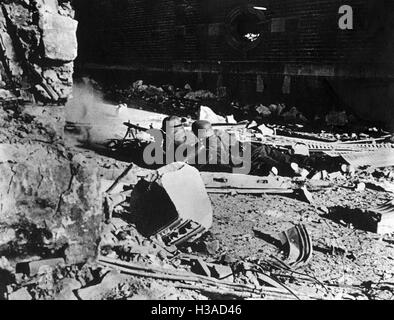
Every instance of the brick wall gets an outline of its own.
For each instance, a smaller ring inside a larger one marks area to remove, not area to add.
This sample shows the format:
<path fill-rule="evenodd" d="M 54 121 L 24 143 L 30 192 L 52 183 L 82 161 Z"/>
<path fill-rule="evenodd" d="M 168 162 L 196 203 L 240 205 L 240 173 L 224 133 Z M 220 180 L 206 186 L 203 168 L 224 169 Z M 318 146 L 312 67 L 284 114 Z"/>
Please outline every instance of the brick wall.
<path fill-rule="evenodd" d="M 194 87 L 207 87 L 214 90 L 220 79 L 232 97 L 247 103 L 252 100 L 264 103 L 283 102 L 308 110 L 313 114 L 318 108 L 320 112 L 334 108 L 352 110 L 367 119 L 384 120 L 391 118 L 394 99 L 394 1 L 389 0 L 172 0 L 87 0 L 75 1 L 79 30 L 79 70 L 86 70 L 111 82 L 122 80 L 129 83 L 134 80 L 142 79 L 155 84 L 170 83 L 181 85 L 187 82 Z M 261 40 L 256 47 L 249 50 L 234 47 L 229 40 L 228 17 L 235 8 L 246 4 L 267 7 L 266 16 L 267 23 L 262 27 Z M 343 4 L 351 5 L 354 11 L 354 30 L 340 30 L 338 26 L 338 9 Z M 286 75 L 291 77 L 290 93 L 281 91 Z M 264 93 L 256 89 L 259 79 L 263 79 L 265 86 Z"/>
<path fill-rule="evenodd" d="M 80 53 L 82 61 L 111 64 L 132 64 L 142 60 L 157 61 L 219 60 L 224 61 L 261 61 L 269 63 L 299 63 L 338 64 L 358 63 L 367 64 L 385 64 L 393 51 L 393 25 L 389 15 L 390 9 L 394 9 L 393 1 L 349 0 L 300 0 L 248 1 L 257 5 L 261 3 L 269 8 L 266 15 L 272 22 L 264 25 L 261 43 L 255 48 L 247 52 L 234 49 L 226 40 L 226 16 L 236 7 L 246 2 L 242 0 L 121 0 L 116 1 L 104 0 L 76 2 L 80 26 Z M 350 4 L 354 10 L 354 30 L 343 31 L 338 28 L 338 8 L 343 4 Z"/>

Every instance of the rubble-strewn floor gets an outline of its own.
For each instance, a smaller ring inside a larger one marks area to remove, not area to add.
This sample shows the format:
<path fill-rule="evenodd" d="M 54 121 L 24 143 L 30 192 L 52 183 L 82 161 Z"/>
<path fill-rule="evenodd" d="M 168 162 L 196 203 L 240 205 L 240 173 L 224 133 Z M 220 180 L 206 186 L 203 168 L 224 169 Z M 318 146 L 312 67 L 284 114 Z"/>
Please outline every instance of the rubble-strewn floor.
<path fill-rule="evenodd" d="M 297 271 L 310 275 L 326 285 L 327 291 L 321 285 L 296 281 L 293 285 L 296 290 L 318 293 L 322 297 L 338 297 L 342 291 L 337 286 L 343 289 L 345 293 L 372 298 L 374 294 L 382 298 L 392 298 L 392 291 L 382 292 L 368 292 L 368 282 L 376 284 L 383 282 L 393 282 L 394 250 L 393 245 L 385 241 L 378 235 L 348 228 L 332 221 L 319 212 L 316 207 L 287 197 L 270 195 L 260 197 L 248 196 L 216 196 L 211 196 L 214 207 L 214 224 L 211 232 L 213 238 L 220 241 L 222 250 L 239 259 L 266 259 L 271 260 L 270 255 L 280 257 L 278 250 L 274 245 L 262 239 L 261 234 L 276 235 L 298 223 L 305 224 L 312 237 L 314 245 L 314 252 L 313 257 L 309 265 Z M 339 188 L 335 191 L 329 190 L 314 193 L 316 206 L 323 205 L 328 207 L 341 206 L 352 208 L 368 208 L 374 204 L 379 204 L 393 198 L 389 195 L 384 193 L 367 191 L 357 194 L 353 191 Z"/>
<path fill-rule="evenodd" d="M 256 196 L 240 195 L 210 195 L 214 211 L 214 225 L 201 241 L 220 241 L 216 252 L 208 253 L 198 245 L 182 249 L 189 254 L 200 256 L 207 262 L 228 263 L 235 265 L 237 261 L 260 264 L 266 272 L 274 276 L 289 288 L 313 298 L 328 299 L 392 299 L 394 287 L 394 237 L 378 235 L 354 228 L 350 223 L 333 218 L 332 212 L 339 208 L 352 209 L 369 209 L 393 199 L 391 193 L 369 189 L 359 192 L 355 191 L 353 183 L 371 173 L 360 171 L 355 177 L 347 177 L 342 181 L 335 181 L 331 187 L 313 191 L 314 203 L 310 204 L 300 200 L 293 196 L 269 195 Z M 274 242 L 280 232 L 284 231 L 300 223 L 305 224 L 312 238 L 314 251 L 312 259 L 308 265 L 293 272 L 285 271 L 276 267 L 275 260 L 284 258 Z M 102 179 L 112 181 L 127 167 L 128 163 L 115 160 L 104 155 L 100 155 L 77 146 L 77 151 L 97 160 L 102 172 Z M 239 281 L 253 284 L 255 280 L 251 275 L 246 273 Z"/>
<path fill-rule="evenodd" d="M 36 275 L 30 276 L 15 272 L 13 262 L 0 258 L 0 267 L 5 273 L 0 275 L 4 279 L 9 279 L 7 287 L 0 287 L 0 295 L 6 291 L 9 299 L 173 299 L 249 298 L 257 299 L 272 298 L 329 299 L 393 299 L 394 287 L 394 234 L 384 235 L 364 231 L 357 226 L 358 215 L 367 214 L 361 210 L 368 210 L 393 199 L 392 193 L 372 190 L 369 186 L 356 191 L 357 184 L 361 181 L 384 181 L 393 182 L 393 167 L 383 170 L 360 170 L 355 173 L 339 173 L 339 178 L 327 178 L 328 186 L 315 188 L 312 192 L 314 202 L 308 203 L 295 194 L 283 195 L 228 195 L 210 194 L 214 214 L 212 228 L 197 241 L 179 248 L 167 247 L 158 239 L 147 239 L 138 233 L 129 212 L 117 209 L 113 218 L 105 224 L 102 233 L 99 260 L 82 265 L 49 267 L 44 263 Z M 130 164 L 127 155 L 117 155 L 104 148 L 105 138 L 120 137 L 123 122 L 133 113 L 133 120 L 147 127 L 151 123 L 159 126 L 163 114 L 147 119 L 142 119 L 148 114 L 127 109 L 117 113 L 115 106 L 107 106 L 109 113 L 100 123 L 107 125 L 105 130 L 98 126 L 90 131 L 80 128 L 77 134 L 68 132 L 65 139 L 72 151 L 98 164 L 103 193 Z M 312 239 L 313 247 L 312 259 L 307 265 L 296 269 L 286 269 L 286 265 L 278 262 L 284 260 L 284 253 L 279 251 L 278 234 L 298 224 L 305 225 Z M 137 173 L 144 170 L 136 165 L 123 183 L 133 185 L 138 181 Z M 89 100 L 86 120 L 95 121 L 99 116 L 89 109 Z M 220 286 L 215 278 L 224 280 L 219 274 L 235 286 Z M 284 289 L 280 291 L 268 291 L 277 281 Z M 195 274 L 208 276 L 204 278 L 193 278 Z M 258 294 L 266 289 L 267 295 Z"/>
<path fill-rule="evenodd" d="M 361 192 L 357 192 L 346 186 L 341 187 L 338 182 L 334 187 L 322 189 L 313 193 L 315 204 L 310 204 L 302 201 L 291 195 L 210 195 L 214 211 L 214 220 L 212 229 L 204 236 L 204 241 L 219 241 L 219 249 L 214 253 L 209 254 L 197 246 L 192 246 L 193 254 L 201 257 L 208 262 L 222 263 L 225 258 L 231 261 L 263 262 L 266 270 L 277 276 L 279 280 L 297 292 L 311 297 L 325 299 L 392 299 L 394 286 L 394 238 L 358 230 L 343 221 L 333 221 L 325 211 L 337 208 L 360 209 L 369 209 L 393 199 L 391 193 L 367 189 Z M 282 254 L 271 240 L 277 237 L 279 233 L 299 223 L 305 224 L 312 238 L 314 249 L 312 260 L 307 266 L 296 270 L 297 273 L 286 272 L 267 266 L 264 262 L 275 262 L 275 257 L 279 259 L 283 258 Z M 91 151 L 84 150 L 85 155 L 96 159 L 103 172 L 103 177 L 112 180 L 127 166 L 127 162 L 120 162 L 104 156 L 97 156 Z"/>

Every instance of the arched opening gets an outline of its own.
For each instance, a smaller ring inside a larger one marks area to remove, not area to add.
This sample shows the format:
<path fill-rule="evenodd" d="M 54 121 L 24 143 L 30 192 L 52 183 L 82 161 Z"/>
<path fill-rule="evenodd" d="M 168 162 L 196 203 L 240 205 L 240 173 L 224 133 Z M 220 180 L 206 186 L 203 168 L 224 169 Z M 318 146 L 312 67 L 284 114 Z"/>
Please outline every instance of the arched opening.
<path fill-rule="evenodd" d="M 264 23 L 266 19 L 264 14 L 262 11 L 254 9 L 253 6 L 244 6 L 236 8 L 229 13 L 226 20 L 227 34 L 227 42 L 235 49 L 243 51 L 248 51 L 258 46 L 261 42 L 263 37 L 262 32 Z"/>

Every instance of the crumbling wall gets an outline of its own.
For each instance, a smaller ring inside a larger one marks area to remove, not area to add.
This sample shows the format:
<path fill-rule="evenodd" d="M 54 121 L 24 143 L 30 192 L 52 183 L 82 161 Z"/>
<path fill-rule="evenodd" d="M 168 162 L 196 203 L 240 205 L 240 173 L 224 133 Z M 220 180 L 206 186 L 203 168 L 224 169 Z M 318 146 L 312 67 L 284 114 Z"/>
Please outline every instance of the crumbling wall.
<path fill-rule="evenodd" d="M 0 255 L 17 260 L 21 258 L 33 257 L 63 256 L 70 263 L 82 262 L 95 257 L 100 236 L 102 218 L 100 184 L 97 168 L 81 155 L 73 153 L 65 144 L 63 139 L 64 117 L 64 105 L 72 90 L 73 61 L 77 55 L 77 45 L 76 34 L 77 22 L 73 19 L 74 13 L 69 1 L 57 0 L 1 0 L 0 5 Z"/>
<path fill-rule="evenodd" d="M 45 103 L 64 103 L 71 93 L 72 85 L 73 61 L 77 56 L 77 41 L 76 37 L 77 21 L 73 19 L 74 13 L 69 1 L 57 0 L 3 0 L 0 6 L 0 101 L 16 98 L 30 102 L 35 101 Z"/>

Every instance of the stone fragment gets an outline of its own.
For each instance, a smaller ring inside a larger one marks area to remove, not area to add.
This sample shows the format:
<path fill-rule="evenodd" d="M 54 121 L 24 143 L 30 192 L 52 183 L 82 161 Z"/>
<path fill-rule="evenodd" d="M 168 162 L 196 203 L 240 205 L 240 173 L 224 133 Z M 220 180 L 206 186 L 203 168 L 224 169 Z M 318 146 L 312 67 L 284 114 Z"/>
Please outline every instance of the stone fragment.
<path fill-rule="evenodd" d="M 0 100 L 5 100 L 16 99 L 15 95 L 10 91 L 9 90 L 1 89 L 0 90 Z"/>
<path fill-rule="evenodd" d="M 77 21 L 71 18 L 47 12 L 42 12 L 40 15 L 40 20 L 39 25 L 42 31 L 42 40 L 44 47 L 44 56 L 49 59 L 67 62 L 72 61 L 77 57 L 77 47 L 78 49 L 76 34 L 78 23 Z"/>
<path fill-rule="evenodd" d="M 340 172 L 334 172 L 329 174 L 328 173 L 328 177 L 331 181 L 332 180 L 338 179 L 343 177 L 342 173 Z"/>
<path fill-rule="evenodd" d="M 216 254 L 218 251 L 220 247 L 220 243 L 219 240 L 213 240 L 215 241 L 204 242 L 205 248 L 208 253 L 212 255 Z"/>
<path fill-rule="evenodd" d="M 36 0 L 36 6 L 39 11 L 44 12 L 48 12 L 53 14 L 57 14 L 59 9 L 58 2 L 58 0 Z"/>
<path fill-rule="evenodd" d="M 209 268 L 210 268 L 211 273 L 212 277 L 214 277 L 221 280 L 224 280 L 232 282 L 234 279 L 232 270 L 229 266 L 214 264 L 210 264 Z"/>
<path fill-rule="evenodd" d="M 21 301 L 25 301 L 34 299 L 32 297 L 26 288 L 22 288 L 18 290 L 13 292 L 8 296 L 8 300 Z"/>
<path fill-rule="evenodd" d="M 72 163 L 60 153 L 58 148 L 52 145 L 42 144 L 31 144 L 21 146 L 17 144 L 0 144 L 0 205 L 2 209 L 0 213 L 0 231 L 12 226 L 18 232 L 23 231 L 28 240 L 36 247 L 52 245 L 57 250 L 63 249 L 68 263 L 75 263 L 84 262 L 89 258 L 94 258 L 97 254 L 97 246 L 102 220 L 102 200 L 98 172 L 98 168 L 91 164 L 80 165 Z M 32 229 L 40 230 L 42 236 L 38 237 L 26 229 L 26 224 Z M 45 234 L 49 235 L 49 242 L 43 238 Z M 14 214 L 19 211 L 19 215 Z"/>
<path fill-rule="evenodd" d="M 114 270 L 106 274 L 102 280 L 101 283 L 96 285 L 85 288 L 80 289 L 77 291 L 77 295 L 80 299 L 85 300 L 103 300 L 110 294 L 112 290 L 116 289 L 119 285 L 128 281 L 129 277 L 125 276 Z"/>
<path fill-rule="evenodd" d="M 258 130 L 265 136 L 270 136 L 274 135 L 274 130 L 270 128 L 269 128 L 263 124 L 258 127 Z"/>
<path fill-rule="evenodd" d="M 319 205 L 318 210 L 323 213 L 328 215 L 330 212 L 330 210 L 325 206 L 320 206 Z"/>
<path fill-rule="evenodd" d="M 74 295 L 74 291 L 79 289 L 81 288 L 81 284 L 77 280 L 70 278 L 65 278 L 58 282 L 56 288 L 56 293 L 54 297 L 54 300 L 78 300 L 75 294 Z"/>
<path fill-rule="evenodd" d="M 55 267 L 60 266 L 64 266 L 65 262 L 63 258 L 56 258 L 54 259 L 49 259 L 45 260 L 33 261 L 26 263 L 21 263 L 17 264 L 16 268 L 17 272 L 19 272 L 32 276 L 39 274 L 40 270 L 43 266 Z"/>
<path fill-rule="evenodd" d="M 198 258 L 193 260 L 193 263 L 191 271 L 197 274 L 198 274 L 210 277 L 211 276 L 211 272 L 208 266 L 201 258 Z"/>
<path fill-rule="evenodd" d="M 220 262 L 226 265 L 228 265 L 232 264 L 236 262 L 236 259 L 235 259 L 231 256 L 228 254 L 223 254 L 220 260 Z"/>

